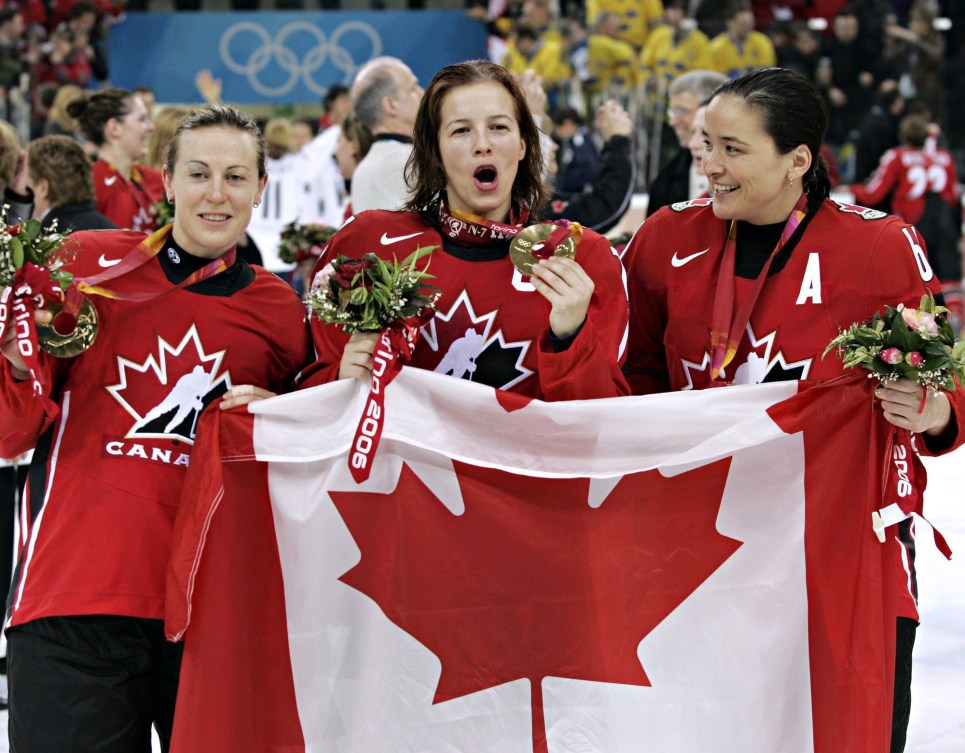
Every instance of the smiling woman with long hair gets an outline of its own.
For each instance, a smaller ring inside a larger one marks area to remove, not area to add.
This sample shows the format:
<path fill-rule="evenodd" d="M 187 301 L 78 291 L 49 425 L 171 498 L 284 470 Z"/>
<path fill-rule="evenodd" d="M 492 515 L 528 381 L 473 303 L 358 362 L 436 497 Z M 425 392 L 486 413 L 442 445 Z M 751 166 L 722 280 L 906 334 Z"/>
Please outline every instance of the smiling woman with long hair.
<path fill-rule="evenodd" d="M 316 270 L 341 255 L 359 257 L 370 251 L 386 259 L 404 259 L 417 248 L 434 247 L 427 261 L 433 284 L 442 290 L 434 318 L 424 328 L 428 335 L 416 345 L 412 365 L 546 400 L 610 397 L 628 393 L 620 368 L 628 312 L 619 262 L 604 237 L 563 223 L 558 227 L 576 243 L 575 259 L 554 255 L 533 265 L 531 276 L 513 266 L 509 252 L 512 239 L 537 221 L 547 193 L 541 178 L 542 159 L 537 128 L 518 84 L 504 68 L 485 61 L 471 61 L 441 68 L 424 94 L 415 123 L 413 152 L 406 170 L 412 197 L 401 212 L 367 211 L 352 218 L 333 237 Z M 318 360 L 307 382 L 311 384 L 343 378 L 367 378 L 371 372 L 375 335 L 357 333 L 348 338 L 338 328 L 312 320 Z"/>

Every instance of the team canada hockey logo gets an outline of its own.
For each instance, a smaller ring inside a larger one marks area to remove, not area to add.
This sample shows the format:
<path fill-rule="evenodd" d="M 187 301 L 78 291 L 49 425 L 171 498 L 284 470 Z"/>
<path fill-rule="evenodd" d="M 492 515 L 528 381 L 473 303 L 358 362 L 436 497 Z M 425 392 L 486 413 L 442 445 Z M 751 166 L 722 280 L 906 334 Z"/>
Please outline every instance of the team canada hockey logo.
<path fill-rule="evenodd" d="M 747 328 L 747 339 L 750 349 L 742 363 L 735 360 L 722 373 L 722 379 L 737 385 L 743 385 L 806 379 L 812 362 L 811 358 L 795 361 L 789 361 L 775 343 L 777 332 L 771 332 L 759 339 L 749 324 Z M 701 363 L 680 359 L 688 384 L 680 389 L 687 390 L 706 387 L 709 383 L 711 359 L 710 354 L 705 351 Z"/>
<path fill-rule="evenodd" d="M 681 212 L 687 209 L 709 206 L 713 204 L 713 199 L 709 197 L 702 197 L 696 199 L 680 202 L 673 203 L 670 207 L 672 211 Z"/>
<path fill-rule="evenodd" d="M 441 356 L 434 371 L 506 390 L 534 373 L 522 364 L 531 341 L 507 342 L 502 331 L 495 326 L 496 311 L 478 315 L 464 290 L 446 312 L 438 311 L 422 331 L 424 342 Z"/>
<path fill-rule="evenodd" d="M 159 336 L 157 351 L 148 355 L 143 363 L 118 356 L 118 383 L 108 388 L 109 392 L 133 419 L 125 439 L 153 439 L 178 440 L 193 444 L 198 418 L 205 407 L 231 387 L 230 374 L 220 368 L 226 351 L 206 353 L 193 324 L 180 342 L 173 346 Z M 114 440 L 108 448 L 109 454 L 142 455 Z"/>
<path fill-rule="evenodd" d="M 865 220 L 875 220 L 887 217 L 887 213 L 858 205 L 835 202 L 838 206 L 839 211 L 858 215 Z"/>

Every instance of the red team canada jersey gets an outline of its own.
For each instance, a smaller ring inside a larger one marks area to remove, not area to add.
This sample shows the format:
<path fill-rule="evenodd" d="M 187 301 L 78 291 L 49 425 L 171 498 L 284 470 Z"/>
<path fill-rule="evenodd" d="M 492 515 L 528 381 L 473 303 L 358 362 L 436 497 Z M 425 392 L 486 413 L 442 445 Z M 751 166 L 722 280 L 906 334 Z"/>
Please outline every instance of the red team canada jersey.
<path fill-rule="evenodd" d="M 879 205 L 890 193 L 893 212 L 911 224 L 918 223 L 925 209 L 925 198 L 929 191 L 939 195 L 952 207 L 959 199 L 959 189 L 954 159 L 949 152 L 938 149 L 929 151 L 907 147 L 899 147 L 887 151 L 881 159 L 879 166 L 866 183 L 851 186 L 857 203 Z"/>
<path fill-rule="evenodd" d="M 507 241 L 487 246 L 457 246 L 415 212 L 398 213 L 373 210 L 352 217 L 332 238 L 315 272 L 340 254 L 357 258 L 370 251 L 385 259 L 403 259 L 419 247 L 436 246 L 428 261 L 431 283 L 442 290 L 433 319 L 423 327 L 412 358 L 411 365 L 544 400 L 585 399 L 616 396 L 629 393 L 620 369 L 626 342 L 627 302 L 621 264 L 604 237 L 586 230 L 575 257 L 596 285 L 584 325 L 566 350 L 554 353 L 548 337 L 549 302 L 517 271 L 509 259 Z M 347 337 L 341 330 L 311 319 L 318 360 L 307 383 L 313 384 L 335 380 Z"/>
<path fill-rule="evenodd" d="M 118 228 L 127 229 L 148 233 L 156 229 L 156 217 L 150 205 L 164 196 L 163 183 L 160 172 L 147 167 L 134 166 L 129 183 L 110 163 L 103 160 L 96 160 L 93 164 L 93 177 L 95 192 L 95 209 L 113 222 Z"/>
<path fill-rule="evenodd" d="M 832 353 L 822 359 L 822 353 L 841 328 L 869 319 L 874 312 L 902 303 L 917 308 L 925 291 L 940 291 L 915 228 L 893 216 L 865 208 L 825 200 L 811 219 L 783 268 L 766 279 L 735 356 L 721 378 L 740 385 L 782 380 L 827 379 L 844 374 L 840 359 Z M 631 301 L 630 343 L 626 373 L 634 394 L 710 387 L 710 332 L 717 281 L 728 225 L 714 216 L 710 198 L 667 206 L 648 219 L 632 240 L 624 256 Z M 964 440 L 961 389 L 949 395 L 960 429 L 955 447 Z M 915 601 L 906 593 L 899 605 L 899 614 L 917 618 Z M 737 306 L 747 295 L 754 280 L 736 278 Z"/>
<path fill-rule="evenodd" d="M 171 291 L 142 303 L 91 296 L 101 322 L 93 346 L 70 360 L 44 356 L 43 369 L 49 372 L 52 398 L 62 409 L 52 427 L 39 437 L 40 403 L 31 394 L 30 382 L 15 382 L 6 366 L 0 378 L 0 447 L 5 457 L 37 445 L 31 468 L 19 563 L 13 584 L 11 625 L 47 616 L 99 614 L 163 619 L 165 583 L 173 523 L 200 412 L 233 385 L 255 384 L 276 392 L 286 391 L 307 357 L 310 343 L 303 304 L 286 284 L 259 268 L 239 262 L 222 274 L 186 289 L 175 290 L 158 258 L 104 285 L 115 292 Z M 94 231 L 70 236 L 81 245 L 72 270 L 83 277 L 109 269 L 145 239 L 143 234 L 127 231 Z"/>

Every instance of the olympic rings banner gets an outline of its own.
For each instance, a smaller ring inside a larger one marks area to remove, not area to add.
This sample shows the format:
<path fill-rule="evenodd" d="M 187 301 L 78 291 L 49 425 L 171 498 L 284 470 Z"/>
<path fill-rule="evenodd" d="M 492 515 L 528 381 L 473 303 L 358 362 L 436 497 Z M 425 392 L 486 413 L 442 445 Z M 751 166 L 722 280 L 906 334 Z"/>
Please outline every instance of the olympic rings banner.
<path fill-rule="evenodd" d="M 205 68 L 223 83 L 222 100 L 239 104 L 318 104 L 331 84 L 350 84 L 359 67 L 374 56 L 387 55 L 406 60 L 424 87 L 438 69 L 451 63 L 486 56 L 486 31 L 483 24 L 465 17 L 461 11 L 405 11 L 351 12 L 318 11 L 312 12 L 184 13 L 129 13 L 123 22 L 111 28 L 109 40 L 112 84 L 126 88 L 144 84 L 154 89 L 160 102 L 202 102 L 194 80 L 197 72 Z"/>

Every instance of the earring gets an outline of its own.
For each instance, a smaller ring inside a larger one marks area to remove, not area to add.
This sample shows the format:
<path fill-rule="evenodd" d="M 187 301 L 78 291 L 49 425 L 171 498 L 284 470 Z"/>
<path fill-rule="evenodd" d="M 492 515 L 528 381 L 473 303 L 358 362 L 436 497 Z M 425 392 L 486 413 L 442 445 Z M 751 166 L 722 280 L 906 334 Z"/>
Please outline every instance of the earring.
<path fill-rule="evenodd" d="M 258 208 L 260 204 L 260 202 L 254 202 L 253 204 L 253 208 Z"/>
<path fill-rule="evenodd" d="M 169 196 L 167 199 L 168 204 L 173 205 L 174 203 L 174 198 Z"/>

